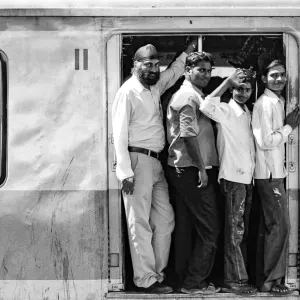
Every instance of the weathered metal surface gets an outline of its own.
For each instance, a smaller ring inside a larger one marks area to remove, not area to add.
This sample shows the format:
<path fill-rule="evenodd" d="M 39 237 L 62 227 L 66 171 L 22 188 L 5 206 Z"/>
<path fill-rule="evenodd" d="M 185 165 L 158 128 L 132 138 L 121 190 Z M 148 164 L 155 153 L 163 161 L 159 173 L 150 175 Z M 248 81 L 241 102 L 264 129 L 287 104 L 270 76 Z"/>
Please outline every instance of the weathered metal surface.
<path fill-rule="evenodd" d="M 9 61 L 8 138 L 8 178 L 0 190 L 0 299 L 28 300 L 33 299 L 89 299 L 101 299 L 107 289 L 108 268 L 107 234 L 107 154 L 105 86 L 104 78 L 103 55 L 100 32 L 88 30 L 93 27 L 87 19 L 85 31 L 78 30 L 83 24 L 73 27 L 62 22 L 39 20 L 35 25 L 33 19 L 13 25 L 14 29 L 0 25 L 0 47 L 6 53 Z M 88 70 L 84 70 L 83 65 L 84 60 L 83 49 L 88 49 Z M 75 70 L 75 49 L 79 49 L 79 70 Z M 36 30 L 28 29 L 35 26 Z M 59 27 L 59 32 L 53 29 Z"/>
<path fill-rule="evenodd" d="M 108 221 L 107 217 L 108 183 L 107 167 L 113 173 L 113 161 L 108 161 L 108 142 L 113 143 L 107 137 L 107 100 L 105 42 L 116 32 L 162 33 L 236 32 L 280 32 L 293 28 L 300 29 L 300 21 L 296 18 L 230 17 L 200 18 L 194 17 L 188 18 L 180 16 L 176 18 L 135 18 L 131 17 L 115 18 L 18 17 L 0 17 L 0 47 L 7 54 L 9 61 L 9 101 L 8 180 L 0 191 L 0 299 L 69 299 L 91 300 L 102 298 L 107 290 L 108 278 Z M 84 70 L 84 49 L 88 49 L 88 70 Z M 75 70 L 75 49 L 79 49 L 79 69 Z M 116 182 L 113 183 L 111 197 L 117 197 Z M 112 237 L 116 247 L 120 237 Z M 119 211 L 112 214 L 115 218 L 119 216 Z"/>
<path fill-rule="evenodd" d="M 73 17 L 71 16 L 67 18 L 63 17 L 6 17 L 4 16 L 0 18 L 0 31 L 17 31 L 21 32 L 28 31 L 55 31 L 88 32 L 98 31 L 99 42 L 102 34 L 109 36 L 114 33 L 120 32 L 125 33 L 170 33 L 185 34 L 192 33 L 196 34 L 216 32 L 220 33 L 224 32 L 236 34 L 246 32 L 250 33 L 275 32 L 282 32 L 296 30 L 300 28 L 299 18 L 289 17 L 284 18 L 280 17 L 219 17 L 217 16 L 212 18 L 204 17 L 190 17 L 180 16 L 172 18 L 164 17 L 113 17 Z M 105 49 L 103 44 L 101 49 Z"/>
<path fill-rule="evenodd" d="M 165 0 L 164 1 L 158 0 L 132 1 L 112 0 L 108 1 L 104 0 L 75 0 L 71 1 L 45 0 L 43 2 L 36 0 L 27 1 L 13 0 L 2 0 L 0 4 L 0 15 L 23 16 L 84 16 L 127 16 L 131 15 L 140 16 L 251 16 L 299 16 L 300 12 L 300 5 L 298 0 L 289 0 L 284 2 L 277 0 L 251 0 L 240 1 L 236 0 L 204 0 L 200 1 L 194 0 L 183 1 Z"/>
<path fill-rule="evenodd" d="M 105 265 L 107 257 L 104 247 L 106 242 L 105 206 L 106 192 L 102 191 L 47 191 L 0 191 L 1 204 L 0 229 L 1 242 L 0 247 L 1 264 L 0 269 L 0 280 L 71 280 L 102 279 L 106 277 Z"/>

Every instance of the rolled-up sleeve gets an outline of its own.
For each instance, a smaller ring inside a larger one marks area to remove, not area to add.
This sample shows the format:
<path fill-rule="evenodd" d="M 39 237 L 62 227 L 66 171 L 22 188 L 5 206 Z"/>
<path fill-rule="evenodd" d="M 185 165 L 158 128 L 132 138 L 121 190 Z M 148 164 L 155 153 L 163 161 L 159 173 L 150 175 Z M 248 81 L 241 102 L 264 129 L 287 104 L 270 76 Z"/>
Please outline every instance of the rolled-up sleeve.
<path fill-rule="evenodd" d="M 288 136 L 292 131 L 291 125 L 286 125 L 274 131 L 272 127 L 272 122 L 273 114 L 272 103 L 267 102 L 254 108 L 253 115 L 253 120 L 252 124 L 253 128 L 253 133 L 258 144 L 260 148 L 264 150 L 273 149 L 286 142 L 288 138 Z"/>
<path fill-rule="evenodd" d="M 197 119 L 196 105 L 194 104 L 192 100 L 188 100 L 186 104 L 180 108 L 179 112 L 180 132 L 180 137 L 190 137 L 197 136 L 199 133 L 199 128 L 198 124 Z"/>
<path fill-rule="evenodd" d="M 128 131 L 130 119 L 131 111 L 131 107 L 128 94 L 119 90 L 114 100 L 112 107 L 112 122 L 114 142 L 117 160 L 116 172 L 117 178 L 121 181 L 126 178 L 132 177 L 134 174 L 131 167 L 131 162 L 128 149 L 128 141 L 129 135 Z"/>
<path fill-rule="evenodd" d="M 173 86 L 180 77 L 184 74 L 185 62 L 187 55 L 184 51 L 171 65 L 171 66 L 162 72 L 160 74 L 160 79 L 157 84 L 160 94 L 162 94 L 168 89 Z"/>

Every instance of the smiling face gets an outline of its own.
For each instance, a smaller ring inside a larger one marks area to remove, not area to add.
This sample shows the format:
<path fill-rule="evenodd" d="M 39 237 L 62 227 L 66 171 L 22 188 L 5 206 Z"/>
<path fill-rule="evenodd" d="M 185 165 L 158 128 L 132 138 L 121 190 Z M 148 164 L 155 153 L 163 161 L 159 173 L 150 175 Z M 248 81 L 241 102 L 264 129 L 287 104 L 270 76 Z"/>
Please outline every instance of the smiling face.
<path fill-rule="evenodd" d="M 242 104 L 245 104 L 249 99 L 251 95 L 252 91 L 252 87 L 250 82 L 246 82 L 241 86 L 243 87 L 238 88 L 234 88 L 232 91 L 232 96 L 234 100 Z"/>
<path fill-rule="evenodd" d="M 262 76 L 262 80 L 265 84 L 266 88 L 276 93 L 280 93 L 284 88 L 287 80 L 285 67 L 281 65 L 277 65 L 269 69 L 266 76 Z"/>
<path fill-rule="evenodd" d="M 211 76 L 212 66 L 210 62 L 206 61 L 202 60 L 204 61 L 200 61 L 194 66 L 193 67 L 189 66 L 186 67 L 186 73 L 187 77 L 191 83 L 200 89 L 201 89 L 207 86 L 210 80 Z"/>

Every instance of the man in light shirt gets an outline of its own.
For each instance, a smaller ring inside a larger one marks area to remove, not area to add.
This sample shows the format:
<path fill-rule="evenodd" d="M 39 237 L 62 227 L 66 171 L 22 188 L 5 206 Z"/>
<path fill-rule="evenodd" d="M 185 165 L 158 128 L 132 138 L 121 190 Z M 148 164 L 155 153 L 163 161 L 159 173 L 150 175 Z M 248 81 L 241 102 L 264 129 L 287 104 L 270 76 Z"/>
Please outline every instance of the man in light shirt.
<path fill-rule="evenodd" d="M 200 105 L 200 111 L 216 122 L 218 131 L 217 140 L 220 167 L 218 179 L 221 185 L 221 190 L 225 197 L 225 224 L 224 247 L 224 285 L 221 291 L 247 295 L 255 293 L 257 290 L 248 284 L 248 276 L 243 255 L 242 242 L 246 240 L 248 229 L 248 223 L 252 199 L 252 180 L 255 163 L 255 155 L 254 140 L 251 125 L 251 115 L 245 104 L 251 96 L 252 90 L 251 78 L 245 78 L 241 87 L 233 87 L 232 92 L 232 99 L 227 103 L 222 103 L 214 98 L 207 97 Z"/>
<path fill-rule="evenodd" d="M 264 238 L 264 268 L 263 280 L 257 284 L 261 292 L 270 292 L 279 295 L 290 293 L 290 290 L 282 283 L 285 277 L 287 257 L 289 233 L 289 220 L 287 204 L 287 198 L 284 186 L 284 179 L 287 174 L 285 167 L 285 149 L 284 144 L 288 141 L 288 136 L 298 125 L 300 121 L 300 112 L 298 107 L 285 117 L 285 101 L 281 94 L 287 81 L 285 65 L 281 61 L 275 60 L 265 67 L 262 74 L 262 80 L 265 85 L 265 90 L 261 97 L 257 100 L 254 106 L 252 124 L 256 145 L 256 162 L 254 174 L 255 182 L 261 201 L 264 216 L 266 232 Z"/>
<path fill-rule="evenodd" d="M 160 101 L 160 95 L 174 84 L 184 72 L 184 64 L 186 56 L 196 49 L 196 41 L 191 41 L 185 50 L 168 69 L 159 73 L 159 58 L 158 53 L 154 46 L 149 44 L 138 49 L 133 57 L 134 65 L 132 77 L 123 84 L 118 91 L 112 106 L 112 118 L 114 141 L 117 160 L 116 175 L 121 182 L 128 229 L 130 249 L 134 273 L 134 283 L 142 292 L 161 293 L 172 293 L 172 288 L 163 284 L 164 276 L 163 271 L 168 261 L 171 239 L 171 234 L 174 228 L 174 215 L 172 207 L 169 201 L 168 187 L 159 158 L 159 152 L 163 149 L 165 142 L 165 136 L 162 119 L 162 111 Z"/>
<path fill-rule="evenodd" d="M 217 242 L 220 229 L 216 195 L 217 186 L 218 160 L 215 144 L 215 139 L 211 122 L 208 118 L 199 111 L 199 107 L 204 97 L 202 90 L 210 81 L 213 62 L 212 56 L 208 53 L 202 52 L 196 52 L 189 55 L 186 60 L 185 79 L 179 91 L 174 94 L 169 104 L 167 112 L 167 134 L 169 145 L 168 170 L 167 168 L 169 183 L 174 193 L 176 210 L 175 217 L 176 223 L 174 239 L 175 263 L 175 270 L 177 277 L 177 286 L 183 293 L 192 294 L 206 294 L 215 293 L 221 290 L 208 281 L 214 263 L 217 246 Z M 231 77 L 224 81 L 210 96 L 220 96 L 238 76 L 235 72 Z M 191 240 L 193 231 L 195 231 L 195 241 Z"/>

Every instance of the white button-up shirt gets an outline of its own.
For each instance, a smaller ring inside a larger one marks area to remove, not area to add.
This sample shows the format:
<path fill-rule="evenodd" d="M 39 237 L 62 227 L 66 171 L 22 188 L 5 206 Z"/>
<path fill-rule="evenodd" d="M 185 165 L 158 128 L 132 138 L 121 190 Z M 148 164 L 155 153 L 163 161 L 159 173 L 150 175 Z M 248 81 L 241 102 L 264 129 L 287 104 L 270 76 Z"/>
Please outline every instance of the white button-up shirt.
<path fill-rule="evenodd" d="M 160 73 L 160 78 L 156 85 L 151 86 L 149 90 L 144 87 L 135 75 L 134 75 L 121 86 L 117 93 L 112 106 L 112 121 L 114 141 L 117 159 L 116 174 L 119 180 L 134 176 L 131 166 L 131 162 L 128 150 L 128 146 L 142 147 L 159 153 L 164 148 L 165 142 L 165 136 L 162 118 L 162 111 L 160 101 L 160 96 L 169 88 L 175 84 L 175 83 L 184 72 L 185 59 L 187 55 L 184 51 L 169 68 Z"/>
<path fill-rule="evenodd" d="M 220 168 L 219 175 L 219 180 L 223 178 L 230 181 L 247 184 L 251 183 L 253 175 L 255 163 L 255 154 L 254 139 L 251 127 L 251 114 L 245 105 L 245 111 L 232 99 L 227 103 L 220 103 L 220 99 L 216 97 L 214 98 L 208 98 L 201 102 L 200 110 L 209 117 L 217 122 L 218 133 L 217 138 L 217 147 L 219 155 Z"/>
<path fill-rule="evenodd" d="M 254 175 L 254 178 L 259 179 L 267 179 L 271 176 L 274 178 L 284 178 L 287 174 L 284 164 L 285 160 L 285 149 L 284 144 L 287 140 L 289 135 L 292 131 L 291 126 L 287 125 L 284 126 L 285 115 L 284 106 L 285 103 L 283 98 L 276 95 L 268 89 L 265 89 L 264 93 L 256 102 L 254 106 L 252 124 L 256 145 L 256 163 Z"/>

